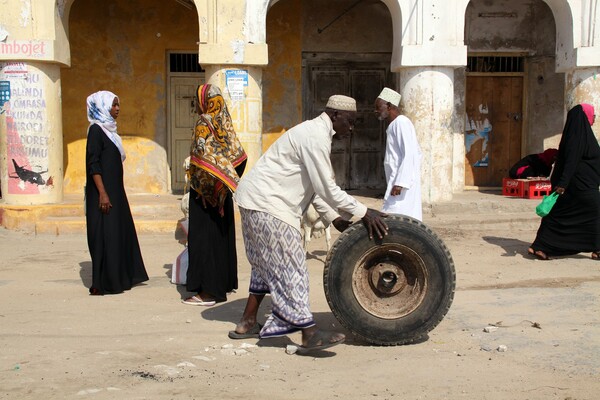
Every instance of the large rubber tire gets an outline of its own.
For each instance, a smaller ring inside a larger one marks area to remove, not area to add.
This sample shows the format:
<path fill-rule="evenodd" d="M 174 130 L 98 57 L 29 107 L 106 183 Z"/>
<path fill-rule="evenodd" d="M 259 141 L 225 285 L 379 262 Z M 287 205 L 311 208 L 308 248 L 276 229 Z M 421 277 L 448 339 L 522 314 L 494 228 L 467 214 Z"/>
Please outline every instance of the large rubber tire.
<path fill-rule="evenodd" d="M 357 336 L 371 343 L 381 345 L 399 345 L 418 341 L 439 324 L 450 308 L 454 295 L 456 280 L 454 264 L 449 250 L 438 236 L 420 221 L 406 216 L 391 215 L 385 220 L 389 228 L 388 235 L 381 240 L 369 240 L 367 231 L 362 223 L 356 223 L 341 234 L 329 253 L 325 262 L 324 277 L 325 294 L 331 310 L 340 323 Z"/>

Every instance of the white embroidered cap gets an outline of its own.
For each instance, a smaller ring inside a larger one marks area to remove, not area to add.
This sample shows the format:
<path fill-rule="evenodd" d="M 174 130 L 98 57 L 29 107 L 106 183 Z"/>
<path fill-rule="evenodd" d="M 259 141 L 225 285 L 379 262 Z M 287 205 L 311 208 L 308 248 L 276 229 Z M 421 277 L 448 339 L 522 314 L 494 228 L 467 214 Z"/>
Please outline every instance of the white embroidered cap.
<path fill-rule="evenodd" d="M 331 109 L 343 111 L 357 111 L 355 99 L 347 96 L 341 95 L 332 95 L 328 100 L 326 107 Z"/>
<path fill-rule="evenodd" d="M 395 106 L 399 105 L 401 99 L 401 95 L 397 92 L 387 87 L 385 87 L 382 91 L 378 97 L 379 98 L 385 101 L 390 103 Z"/>

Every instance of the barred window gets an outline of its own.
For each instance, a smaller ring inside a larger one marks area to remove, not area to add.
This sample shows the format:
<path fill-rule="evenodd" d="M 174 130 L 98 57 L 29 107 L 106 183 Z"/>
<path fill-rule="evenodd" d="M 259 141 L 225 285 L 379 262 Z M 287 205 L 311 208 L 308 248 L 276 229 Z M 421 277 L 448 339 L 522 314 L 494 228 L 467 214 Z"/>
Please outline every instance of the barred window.
<path fill-rule="evenodd" d="M 170 72 L 205 72 L 201 66 L 198 61 L 198 53 L 171 53 L 169 56 L 169 66 Z"/>
<path fill-rule="evenodd" d="M 468 56 L 467 65 L 467 72 L 496 73 L 524 72 L 524 62 L 523 57 L 513 56 Z"/>

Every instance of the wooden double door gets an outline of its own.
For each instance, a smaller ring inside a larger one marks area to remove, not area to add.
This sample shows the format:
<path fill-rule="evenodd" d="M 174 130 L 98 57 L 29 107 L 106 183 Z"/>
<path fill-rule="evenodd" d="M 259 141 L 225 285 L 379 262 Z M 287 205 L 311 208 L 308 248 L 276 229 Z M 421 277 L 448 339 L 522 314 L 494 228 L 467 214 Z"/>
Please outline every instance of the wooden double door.
<path fill-rule="evenodd" d="M 467 76 L 466 85 L 465 171 L 465 186 L 493 187 L 502 186 L 502 178 L 507 177 L 509 169 L 521 158 L 521 142 L 523 122 L 522 112 L 523 106 L 523 76 L 491 76 Z"/>
<path fill-rule="evenodd" d="M 342 189 L 381 189 L 385 187 L 385 178 L 383 170 L 383 159 L 385 147 L 385 124 L 378 120 L 374 113 L 374 102 L 384 86 L 388 86 L 389 61 L 360 61 L 323 60 L 305 63 L 304 105 L 304 120 L 316 117 L 323 111 L 330 96 L 334 94 L 340 94 L 352 97 L 357 100 L 357 117 L 353 135 L 349 139 L 333 140 L 331 159 L 336 181 Z"/>

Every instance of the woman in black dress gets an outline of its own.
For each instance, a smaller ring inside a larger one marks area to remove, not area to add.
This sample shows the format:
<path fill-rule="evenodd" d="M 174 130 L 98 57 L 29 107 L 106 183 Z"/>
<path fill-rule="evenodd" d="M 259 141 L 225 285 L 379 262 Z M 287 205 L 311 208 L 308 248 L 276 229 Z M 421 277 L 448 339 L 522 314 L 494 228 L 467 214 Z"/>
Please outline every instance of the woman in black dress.
<path fill-rule="evenodd" d="M 233 128 L 233 123 L 220 89 L 214 85 L 206 84 L 198 87 L 196 98 L 196 110 L 200 116 L 196 124 L 191 146 L 189 175 L 190 181 L 188 245 L 189 259 L 186 285 L 187 291 L 195 294 L 181 301 L 190 305 L 211 306 L 218 302 L 225 301 L 227 293 L 238 288 L 237 267 L 237 256 L 235 238 L 234 213 L 232 195 L 245 168 L 247 156 L 239 141 Z"/>
<path fill-rule="evenodd" d="M 91 295 L 116 294 L 130 289 L 135 285 L 148 280 L 123 182 L 123 163 L 125 155 L 120 136 L 118 135 L 116 119 L 120 111 L 119 98 L 109 91 L 99 91 L 87 97 L 87 111 L 90 124 L 87 135 L 86 158 L 86 214 L 88 246 L 92 260 L 92 283 L 89 290 Z"/>
<path fill-rule="evenodd" d="M 509 177 L 513 179 L 524 179 L 532 177 L 549 177 L 558 152 L 557 149 L 550 148 L 541 153 L 535 154 L 530 154 L 526 156 L 513 165 L 509 171 Z"/>
<path fill-rule="evenodd" d="M 595 120 L 594 108 L 588 104 L 580 104 L 569 110 L 559 147 L 557 159 L 551 178 L 552 189 L 560 195 L 548 216 L 543 217 L 535 240 L 527 252 L 545 261 L 551 256 L 573 255 L 582 252 L 591 252 L 592 259 L 600 260 L 600 147 L 591 127 Z"/>

